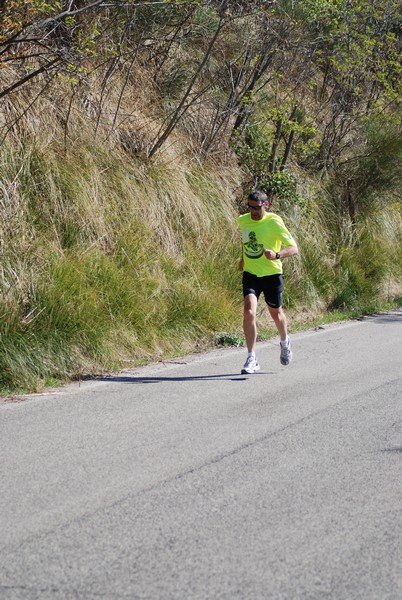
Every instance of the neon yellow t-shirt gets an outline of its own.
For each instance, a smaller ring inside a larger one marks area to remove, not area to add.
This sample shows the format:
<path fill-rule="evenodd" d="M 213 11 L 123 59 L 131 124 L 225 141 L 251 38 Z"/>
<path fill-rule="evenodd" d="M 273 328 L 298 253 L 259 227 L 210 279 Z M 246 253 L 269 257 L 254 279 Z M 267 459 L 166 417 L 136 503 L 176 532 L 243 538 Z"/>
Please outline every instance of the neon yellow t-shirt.
<path fill-rule="evenodd" d="M 282 263 L 280 259 L 272 260 L 268 260 L 264 254 L 264 249 L 270 249 L 275 252 L 279 252 L 282 246 L 288 246 L 297 244 L 285 226 L 281 217 L 273 213 L 265 213 L 264 217 L 260 220 L 253 220 L 249 212 L 238 217 L 238 221 L 241 231 L 243 248 L 244 270 L 259 277 L 274 274 L 282 273 Z"/>

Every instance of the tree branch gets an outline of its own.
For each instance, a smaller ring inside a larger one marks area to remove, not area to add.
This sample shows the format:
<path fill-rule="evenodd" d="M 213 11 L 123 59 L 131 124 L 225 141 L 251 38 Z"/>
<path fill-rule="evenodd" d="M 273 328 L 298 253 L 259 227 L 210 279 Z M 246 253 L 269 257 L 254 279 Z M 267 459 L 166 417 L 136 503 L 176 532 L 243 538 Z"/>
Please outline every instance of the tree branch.
<path fill-rule="evenodd" d="M 61 58 L 58 57 L 34 71 L 25 77 L 16 82 L 12 85 L 5 89 L 0 92 L 0 99 L 26 83 L 38 75 L 46 71 L 51 67 L 58 63 L 62 62 Z"/>

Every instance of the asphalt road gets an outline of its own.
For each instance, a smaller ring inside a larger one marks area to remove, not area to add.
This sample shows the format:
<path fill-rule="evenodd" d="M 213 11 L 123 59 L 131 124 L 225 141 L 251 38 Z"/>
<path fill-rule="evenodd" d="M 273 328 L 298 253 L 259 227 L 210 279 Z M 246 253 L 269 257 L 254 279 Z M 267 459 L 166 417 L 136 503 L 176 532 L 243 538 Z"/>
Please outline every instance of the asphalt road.
<path fill-rule="evenodd" d="M 402 311 L 293 335 L 294 360 L 288 368 L 280 366 L 278 342 L 261 343 L 257 351 L 262 371 L 252 376 L 239 375 L 245 356 L 245 349 L 225 349 L 163 365 L 153 365 L 101 380 L 71 385 L 55 392 L 0 406 L 0 600 L 30 599 L 264 600 L 269 599 L 402 600 Z"/>

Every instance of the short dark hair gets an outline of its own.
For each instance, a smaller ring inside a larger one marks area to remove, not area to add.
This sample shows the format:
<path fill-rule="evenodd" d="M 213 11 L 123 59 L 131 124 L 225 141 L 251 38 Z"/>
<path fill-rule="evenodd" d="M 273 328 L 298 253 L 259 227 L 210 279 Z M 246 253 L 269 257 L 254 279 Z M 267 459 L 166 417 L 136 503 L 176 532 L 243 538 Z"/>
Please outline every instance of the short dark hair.
<path fill-rule="evenodd" d="M 248 195 L 248 200 L 252 200 L 258 202 L 264 203 L 268 201 L 268 198 L 266 193 L 262 191 L 258 190 L 257 190 L 250 192 Z"/>

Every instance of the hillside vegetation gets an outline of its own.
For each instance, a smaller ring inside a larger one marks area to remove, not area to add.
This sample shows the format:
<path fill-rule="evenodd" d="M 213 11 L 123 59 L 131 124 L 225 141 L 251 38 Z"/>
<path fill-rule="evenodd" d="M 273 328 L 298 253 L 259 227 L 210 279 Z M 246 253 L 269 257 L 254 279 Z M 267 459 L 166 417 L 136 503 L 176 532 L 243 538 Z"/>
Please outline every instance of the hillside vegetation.
<path fill-rule="evenodd" d="M 349 2 L 345 0 L 263 1 L 167 1 L 73 0 L 49 3 L 38 0 L 0 1 L 0 336 L 0 390 L 4 393 L 38 390 L 58 382 L 205 349 L 215 343 L 241 343 L 241 277 L 237 267 L 241 249 L 236 220 L 249 190 L 261 188 L 274 197 L 273 210 L 281 214 L 298 242 L 301 255 L 285 262 L 286 304 L 291 330 L 322 321 L 372 312 L 399 304 L 402 297 L 402 206 L 400 193 L 401 123 L 400 5 L 394 0 Z M 262 337 L 275 333 L 263 307 L 259 315 Z"/>

